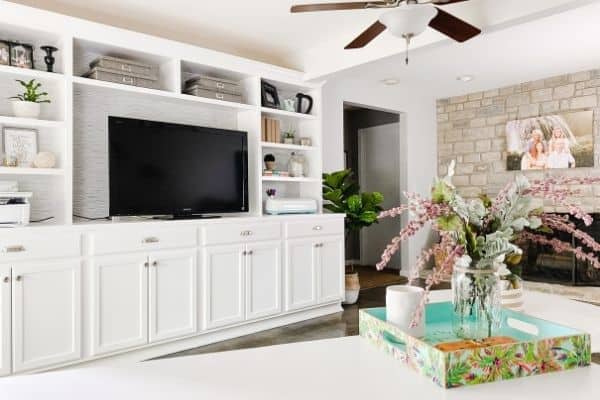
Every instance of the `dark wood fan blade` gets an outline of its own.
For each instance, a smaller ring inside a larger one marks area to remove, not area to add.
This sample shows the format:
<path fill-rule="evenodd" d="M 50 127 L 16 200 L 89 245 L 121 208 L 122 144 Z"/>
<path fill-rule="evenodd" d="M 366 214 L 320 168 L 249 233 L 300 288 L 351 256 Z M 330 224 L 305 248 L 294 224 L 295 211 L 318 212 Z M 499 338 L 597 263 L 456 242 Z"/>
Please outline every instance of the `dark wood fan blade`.
<path fill-rule="evenodd" d="M 346 10 L 363 9 L 367 8 L 367 5 L 380 5 L 384 6 L 388 4 L 387 2 L 383 1 L 377 1 L 373 2 L 352 2 L 330 3 L 295 5 L 291 7 L 291 13 L 326 11 Z"/>
<path fill-rule="evenodd" d="M 429 25 L 432 28 L 442 33 L 459 42 L 464 42 L 480 34 L 482 30 L 444 11 L 436 7 L 438 12 L 437 16 L 433 18 Z"/>
<path fill-rule="evenodd" d="M 344 49 L 352 49 L 361 48 L 365 46 L 373 40 L 385 30 L 387 27 L 378 21 L 377 21 L 369 27 L 355 39 L 349 44 Z"/>
<path fill-rule="evenodd" d="M 440 5 L 442 6 L 448 4 L 456 3 L 460 2 L 469 1 L 467 0 L 432 0 L 431 3 L 436 5 Z"/>

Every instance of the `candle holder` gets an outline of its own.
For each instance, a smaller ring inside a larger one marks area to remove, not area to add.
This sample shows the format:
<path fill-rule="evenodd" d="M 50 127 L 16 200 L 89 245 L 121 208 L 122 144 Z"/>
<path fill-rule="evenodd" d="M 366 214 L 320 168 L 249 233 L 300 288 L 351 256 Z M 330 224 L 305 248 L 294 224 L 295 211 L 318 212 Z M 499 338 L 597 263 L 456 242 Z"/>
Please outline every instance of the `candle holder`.
<path fill-rule="evenodd" d="M 48 73 L 49 72 L 54 72 L 55 57 L 53 55 L 54 51 L 55 53 L 59 49 L 53 46 L 47 45 L 46 46 L 42 46 L 40 47 L 44 52 L 45 50 L 46 56 L 44 57 L 44 61 L 46 65 Z"/>

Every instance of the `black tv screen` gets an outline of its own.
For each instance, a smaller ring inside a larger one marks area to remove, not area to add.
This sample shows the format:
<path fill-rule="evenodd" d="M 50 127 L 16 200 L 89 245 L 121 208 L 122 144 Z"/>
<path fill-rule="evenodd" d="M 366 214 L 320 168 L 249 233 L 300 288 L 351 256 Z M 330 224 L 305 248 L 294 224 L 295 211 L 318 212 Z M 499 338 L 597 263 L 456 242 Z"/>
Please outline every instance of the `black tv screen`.
<path fill-rule="evenodd" d="M 168 215 L 181 216 L 208 213 L 248 212 L 247 165 L 247 133 L 243 132 L 109 116 L 109 207 L 111 216 L 154 215 Z"/>

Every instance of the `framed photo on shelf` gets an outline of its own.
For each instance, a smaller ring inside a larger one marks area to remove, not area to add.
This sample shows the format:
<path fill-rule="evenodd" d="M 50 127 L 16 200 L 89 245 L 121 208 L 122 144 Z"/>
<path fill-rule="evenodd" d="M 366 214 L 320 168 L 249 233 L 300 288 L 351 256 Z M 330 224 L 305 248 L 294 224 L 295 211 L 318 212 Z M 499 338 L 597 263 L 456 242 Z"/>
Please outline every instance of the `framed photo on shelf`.
<path fill-rule="evenodd" d="M 10 43 L 10 65 L 21 68 L 30 69 L 34 69 L 33 52 L 33 47 L 28 44 L 14 43 Z"/>
<path fill-rule="evenodd" d="M 37 131 L 33 129 L 26 129 L 5 127 L 3 130 L 3 140 L 5 157 L 10 160 L 16 160 L 16 167 L 33 167 L 33 162 L 38 153 Z"/>
<path fill-rule="evenodd" d="M 10 43 L 6 41 L 0 40 L 0 65 L 10 65 Z"/>
<path fill-rule="evenodd" d="M 264 81 L 261 81 L 261 92 L 262 106 L 271 108 L 280 109 L 280 102 L 277 89 L 276 87 Z"/>

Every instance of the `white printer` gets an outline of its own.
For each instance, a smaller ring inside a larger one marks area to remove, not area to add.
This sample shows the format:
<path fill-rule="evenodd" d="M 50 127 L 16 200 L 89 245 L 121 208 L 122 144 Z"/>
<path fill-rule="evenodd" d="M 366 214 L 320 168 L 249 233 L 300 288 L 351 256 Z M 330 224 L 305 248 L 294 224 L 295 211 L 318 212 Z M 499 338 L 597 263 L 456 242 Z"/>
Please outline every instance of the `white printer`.
<path fill-rule="evenodd" d="M 313 199 L 301 198 L 268 198 L 265 203 L 265 212 L 272 215 L 289 214 L 312 214 L 317 213 L 317 201 Z"/>
<path fill-rule="evenodd" d="M 30 220 L 30 203 L 29 201 L 33 194 L 29 192 L 0 192 L 0 228 L 7 227 L 24 226 L 29 224 Z"/>

